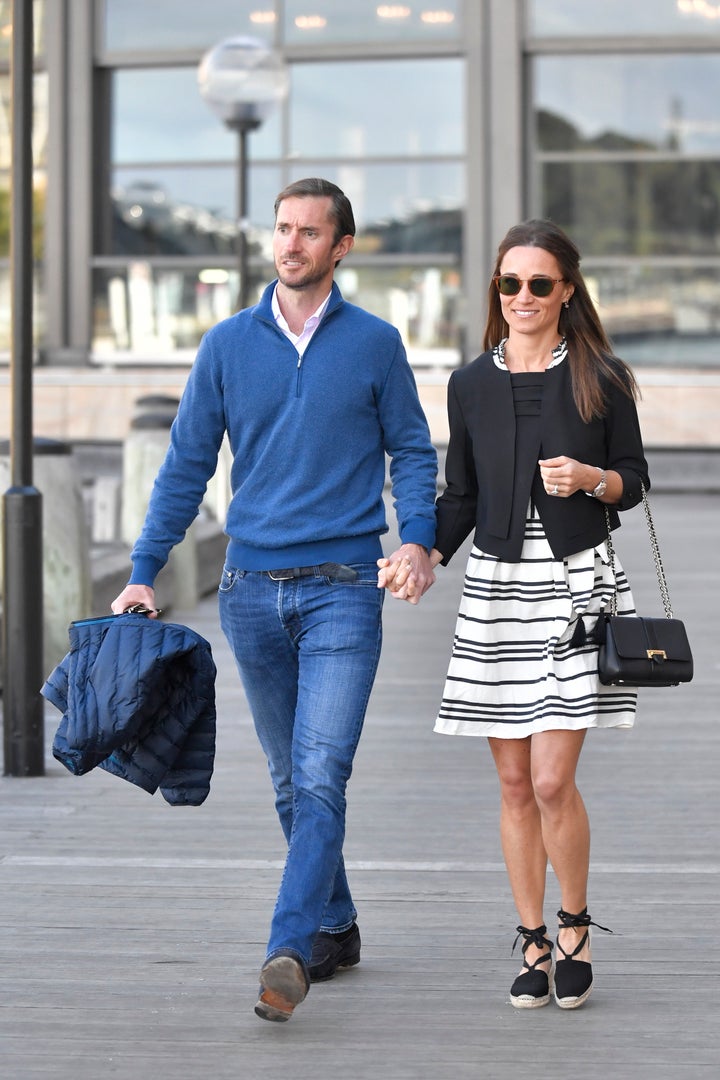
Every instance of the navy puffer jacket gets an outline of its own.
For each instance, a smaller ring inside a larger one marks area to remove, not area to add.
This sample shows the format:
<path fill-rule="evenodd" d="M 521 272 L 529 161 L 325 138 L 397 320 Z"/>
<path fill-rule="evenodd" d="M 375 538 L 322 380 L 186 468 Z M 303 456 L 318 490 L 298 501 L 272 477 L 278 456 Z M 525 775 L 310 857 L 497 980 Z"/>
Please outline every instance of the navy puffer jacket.
<path fill-rule="evenodd" d="M 138 613 L 79 620 L 69 626 L 70 651 L 47 679 L 40 693 L 63 713 L 53 744 L 53 755 L 74 774 L 81 775 L 98 766 L 154 794 L 159 787 L 164 798 L 172 805 L 200 805 L 208 795 L 214 763 L 216 723 L 215 694 L 215 667 L 209 643 L 193 630 L 179 624 L 163 623 Z"/>

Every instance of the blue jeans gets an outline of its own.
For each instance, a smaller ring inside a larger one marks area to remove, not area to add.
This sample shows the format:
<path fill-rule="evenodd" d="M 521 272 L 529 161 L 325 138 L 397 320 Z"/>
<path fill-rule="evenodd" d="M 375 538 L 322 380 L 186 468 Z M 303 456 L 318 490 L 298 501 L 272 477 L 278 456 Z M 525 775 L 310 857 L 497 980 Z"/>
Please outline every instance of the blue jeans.
<path fill-rule="evenodd" d="M 219 588 L 220 622 L 234 655 L 275 789 L 275 806 L 289 847 L 271 926 L 267 957 L 282 949 L 290 949 L 308 961 L 319 929 L 343 930 L 357 918 L 342 859 L 346 806 L 345 793 L 379 659 L 382 633 L 381 618 L 384 591 L 377 588 L 377 569 L 374 563 L 355 564 L 357 582 L 336 582 L 320 574 L 278 581 L 263 573 L 224 568 Z"/>

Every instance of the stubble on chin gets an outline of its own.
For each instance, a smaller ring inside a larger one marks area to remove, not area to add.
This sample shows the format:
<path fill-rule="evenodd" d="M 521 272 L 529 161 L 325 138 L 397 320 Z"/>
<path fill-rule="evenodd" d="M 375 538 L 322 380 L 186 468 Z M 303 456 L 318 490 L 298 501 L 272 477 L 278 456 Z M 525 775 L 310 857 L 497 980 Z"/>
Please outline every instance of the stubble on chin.
<path fill-rule="evenodd" d="M 323 275 L 319 273 L 314 274 L 312 273 L 296 276 L 288 275 L 284 274 L 282 270 L 276 268 L 277 277 L 280 283 L 289 290 L 298 291 L 313 287 L 320 283 L 323 279 Z"/>

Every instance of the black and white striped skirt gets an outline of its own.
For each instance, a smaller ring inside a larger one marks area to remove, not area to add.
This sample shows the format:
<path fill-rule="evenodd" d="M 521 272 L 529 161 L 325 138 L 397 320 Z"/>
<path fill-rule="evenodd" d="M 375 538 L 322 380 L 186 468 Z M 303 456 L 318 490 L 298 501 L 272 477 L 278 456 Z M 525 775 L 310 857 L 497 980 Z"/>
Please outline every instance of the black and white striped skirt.
<path fill-rule="evenodd" d="M 634 722 L 637 692 L 634 688 L 602 686 L 597 675 L 597 646 L 583 638 L 578 622 L 581 618 L 589 635 L 599 613 L 609 605 L 614 585 L 605 543 L 562 559 L 554 559 L 536 510 L 531 508 L 526 524 L 526 533 L 519 563 L 504 562 L 473 547 L 468 562 L 449 667 L 435 731 L 446 734 L 523 738 L 536 732 L 557 729 L 574 730 L 611 727 L 631 728 Z M 628 582 L 616 555 L 619 612 L 631 612 L 635 610 Z"/>

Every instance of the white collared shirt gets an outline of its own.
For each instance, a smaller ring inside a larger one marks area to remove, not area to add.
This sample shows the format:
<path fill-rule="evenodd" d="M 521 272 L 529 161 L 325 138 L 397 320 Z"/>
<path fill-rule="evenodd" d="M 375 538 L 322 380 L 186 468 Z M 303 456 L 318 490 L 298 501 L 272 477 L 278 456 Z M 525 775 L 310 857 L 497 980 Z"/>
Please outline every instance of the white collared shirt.
<path fill-rule="evenodd" d="M 307 318 L 301 333 L 297 335 L 292 332 L 280 309 L 277 298 L 277 285 L 271 299 L 273 315 L 278 326 L 295 347 L 298 353 L 299 358 L 303 357 L 305 351 L 327 308 L 331 293 L 329 293 L 313 314 Z"/>

